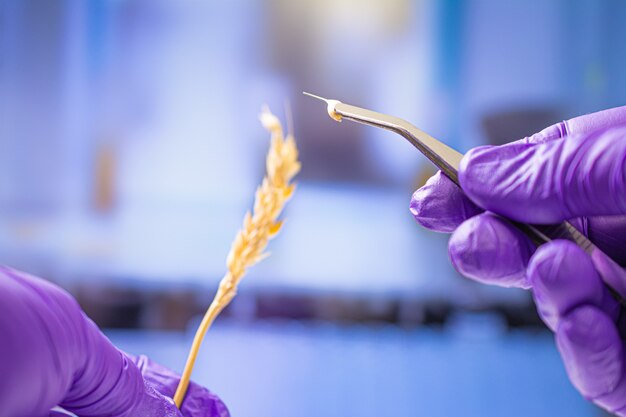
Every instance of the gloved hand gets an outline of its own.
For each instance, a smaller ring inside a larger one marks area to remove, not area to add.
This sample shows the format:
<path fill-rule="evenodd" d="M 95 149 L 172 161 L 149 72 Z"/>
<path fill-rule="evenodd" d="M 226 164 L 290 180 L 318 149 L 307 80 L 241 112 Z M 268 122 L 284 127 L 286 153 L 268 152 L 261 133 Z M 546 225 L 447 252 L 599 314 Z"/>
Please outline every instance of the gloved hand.
<path fill-rule="evenodd" d="M 540 317 L 555 333 L 556 342 L 571 381 L 584 397 L 621 416 L 626 416 L 626 367 L 624 343 L 626 329 L 619 320 L 620 307 L 602 284 L 602 280 L 613 283 L 622 296 L 626 298 L 626 271 L 597 252 L 591 257 L 570 241 L 555 240 L 536 249 L 526 236 L 494 213 L 522 222 L 546 224 L 569 220 L 601 249 L 622 266 L 626 266 L 626 106 L 573 119 L 550 127 L 531 137 L 499 147 L 487 146 L 471 150 L 462 160 L 459 175 L 462 191 L 443 174 L 438 173 L 412 195 L 411 212 L 422 226 L 440 232 L 453 232 L 449 242 L 449 254 L 454 267 L 463 275 L 485 283 L 531 289 Z"/>
<path fill-rule="evenodd" d="M 211 391 L 191 383 L 181 411 L 177 409 L 172 400 L 179 376 L 142 356 L 135 357 L 118 350 L 83 312 L 75 300 L 67 293 L 55 285 L 32 276 L 4 267 L 0 267 L 0 417 L 56 416 L 61 414 L 48 411 L 58 405 L 82 417 L 95 416 L 126 417 L 225 417 L 229 415 L 225 405 Z"/>

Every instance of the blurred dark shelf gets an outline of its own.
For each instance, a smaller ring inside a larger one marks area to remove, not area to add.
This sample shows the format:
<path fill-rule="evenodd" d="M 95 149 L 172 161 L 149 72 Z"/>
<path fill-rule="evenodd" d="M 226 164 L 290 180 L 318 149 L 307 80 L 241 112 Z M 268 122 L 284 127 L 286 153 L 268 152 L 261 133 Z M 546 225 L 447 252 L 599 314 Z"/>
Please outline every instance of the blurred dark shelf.
<path fill-rule="evenodd" d="M 509 328 L 532 327 L 543 328 L 542 324 L 530 299 L 527 305 L 514 305 L 502 304 L 484 305 L 477 309 L 464 308 L 445 300 L 423 300 L 388 297 L 384 298 L 348 295 L 313 295 L 306 293 L 271 291 L 265 290 L 238 296 L 221 315 L 239 321 L 248 322 L 279 319 L 373 325 L 380 324 L 392 324 L 404 327 L 443 326 L 457 313 L 490 313 L 500 316 Z M 90 287 L 77 288 L 74 294 L 85 311 L 98 325 L 108 328 L 140 328 L 166 330 L 185 330 L 192 320 L 202 315 L 209 305 L 212 294 L 207 294 L 199 297 L 197 291 L 186 289 L 146 293 L 134 289 L 98 288 Z"/>

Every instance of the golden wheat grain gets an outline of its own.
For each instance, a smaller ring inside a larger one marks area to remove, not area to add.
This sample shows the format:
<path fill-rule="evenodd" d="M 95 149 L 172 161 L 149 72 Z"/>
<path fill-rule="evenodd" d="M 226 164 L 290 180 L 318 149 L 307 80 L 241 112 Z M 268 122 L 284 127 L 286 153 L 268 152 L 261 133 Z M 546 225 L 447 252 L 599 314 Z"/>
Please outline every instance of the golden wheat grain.
<path fill-rule="evenodd" d="M 271 143 L 266 160 L 266 175 L 261 184 L 256 190 L 253 211 L 245 214 L 242 228 L 237 234 L 227 257 L 227 272 L 220 282 L 216 294 L 195 334 L 182 376 L 174 396 L 174 401 L 179 409 L 184 398 L 201 343 L 207 331 L 217 316 L 230 302 L 236 294 L 238 285 L 248 268 L 268 256 L 264 251 L 269 241 L 280 229 L 282 222 L 277 219 L 294 190 L 294 185 L 290 182 L 299 171 L 298 151 L 293 136 L 289 133 L 285 139 L 280 121 L 265 107 L 260 116 L 261 123 L 271 134 Z"/>

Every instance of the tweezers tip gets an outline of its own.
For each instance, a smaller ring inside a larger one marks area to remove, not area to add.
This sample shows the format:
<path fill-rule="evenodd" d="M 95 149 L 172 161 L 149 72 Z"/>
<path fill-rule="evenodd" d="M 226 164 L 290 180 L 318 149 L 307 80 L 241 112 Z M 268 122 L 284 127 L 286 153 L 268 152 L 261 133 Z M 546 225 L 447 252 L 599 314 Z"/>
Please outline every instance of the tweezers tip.
<path fill-rule="evenodd" d="M 320 96 L 310 93 L 303 91 L 303 94 L 309 96 L 323 101 L 328 102 L 328 100 Z"/>

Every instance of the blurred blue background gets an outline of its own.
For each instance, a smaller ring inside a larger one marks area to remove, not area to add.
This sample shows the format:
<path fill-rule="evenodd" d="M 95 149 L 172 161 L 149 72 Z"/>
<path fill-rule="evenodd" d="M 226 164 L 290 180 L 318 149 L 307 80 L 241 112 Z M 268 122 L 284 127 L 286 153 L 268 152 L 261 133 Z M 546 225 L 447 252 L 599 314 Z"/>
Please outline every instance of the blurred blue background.
<path fill-rule="evenodd" d="M 235 416 L 382 416 L 552 416 L 594 416 L 602 413 L 581 399 L 568 381 L 551 337 L 538 320 L 527 292 L 481 286 L 456 275 L 446 256 L 446 237 L 420 229 L 408 213 L 409 196 L 434 170 L 408 143 L 387 132 L 330 120 L 321 104 L 300 94 L 304 90 L 403 117 L 462 151 L 483 143 L 500 143 L 529 135 L 552 123 L 583 113 L 624 104 L 626 81 L 626 2 L 618 0 L 586 1 L 465 0 L 171 1 L 138 0 L 0 0 L 0 262 L 40 275 L 67 288 L 119 346 L 181 370 L 198 317 L 207 306 L 224 271 L 226 253 L 263 173 L 267 138 L 256 117 L 265 103 L 286 121 L 285 108 L 290 106 L 303 164 L 296 195 L 287 208 L 285 228 L 271 246 L 272 256 L 249 272 L 237 298 L 207 337 L 194 378 L 222 396 Z"/>

